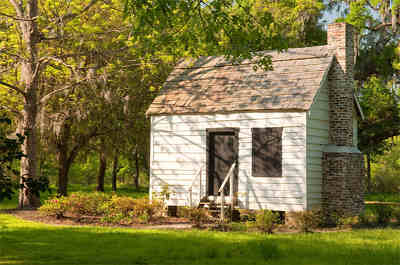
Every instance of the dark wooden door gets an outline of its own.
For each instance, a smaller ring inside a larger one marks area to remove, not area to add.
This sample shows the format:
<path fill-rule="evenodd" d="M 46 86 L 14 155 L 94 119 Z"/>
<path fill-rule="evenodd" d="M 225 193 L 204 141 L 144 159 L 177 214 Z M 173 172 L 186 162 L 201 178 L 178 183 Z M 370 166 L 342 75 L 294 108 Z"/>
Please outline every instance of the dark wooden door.
<path fill-rule="evenodd" d="M 238 147 L 237 134 L 233 131 L 218 131 L 216 132 L 210 132 L 208 135 L 209 139 L 208 144 L 209 142 L 208 151 L 209 149 L 208 166 L 208 195 L 218 195 L 218 191 L 224 180 L 232 164 L 236 161 L 238 154 Z M 225 195 L 229 195 L 230 188 L 228 183 L 224 190 Z M 234 172 L 234 186 L 236 183 L 236 169 Z"/>

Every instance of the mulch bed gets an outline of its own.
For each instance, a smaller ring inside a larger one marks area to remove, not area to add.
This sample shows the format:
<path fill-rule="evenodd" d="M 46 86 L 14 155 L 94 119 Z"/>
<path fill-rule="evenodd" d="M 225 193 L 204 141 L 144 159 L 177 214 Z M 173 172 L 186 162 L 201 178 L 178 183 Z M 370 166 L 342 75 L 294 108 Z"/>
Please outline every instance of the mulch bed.
<path fill-rule="evenodd" d="M 148 224 L 128 224 L 124 225 L 118 224 L 107 224 L 100 221 L 100 217 L 96 217 L 84 216 L 78 218 L 71 216 L 67 216 L 63 218 L 58 219 L 54 217 L 44 216 L 40 214 L 38 210 L 19 210 L 5 210 L 0 212 L 2 212 L 10 214 L 20 218 L 26 220 L 48 224 L 53 225 L 83 226 L 93 226 L 116 227 L 130 228 L 141 229 L 191 229 L 192 225 L 187 218 L 168 217 L 164 217 L 156 220 Z"/>

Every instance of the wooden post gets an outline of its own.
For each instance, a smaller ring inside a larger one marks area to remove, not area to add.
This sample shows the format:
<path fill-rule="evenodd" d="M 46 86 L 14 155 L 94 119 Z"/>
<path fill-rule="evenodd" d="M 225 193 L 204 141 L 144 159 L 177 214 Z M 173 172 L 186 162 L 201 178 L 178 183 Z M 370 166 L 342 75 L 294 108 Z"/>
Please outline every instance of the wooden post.
<path fill-rule="evenodd" d="M 224 191 L 222 191 L 221 194 L 221 221 L 224 221 L 225 217 L 224 216 L 224 210 L 225 198 Z"/>
<path fill-rule="evenodd" d="M 202 171 L 200 168 L 199 177 L 199 203 L 201 202 L 202 190 Z"/>
<path fill-rule="evenodd" d="M 190 203 L 190 207 L 192 207 L 193 206 L 192 201 L 192 188 L 190 188 L 189 191 L 190 199 L 189 197 Z"/>
<path fill-rule="evenodd" d="M 234 190 L 233 187 L 234 187 L 233 180 L 233 175 L 234 177 L 233 171 L 230 176 L 230 193 L 231 205 L 233 209 L 234 204 L 233 197 Z"/>

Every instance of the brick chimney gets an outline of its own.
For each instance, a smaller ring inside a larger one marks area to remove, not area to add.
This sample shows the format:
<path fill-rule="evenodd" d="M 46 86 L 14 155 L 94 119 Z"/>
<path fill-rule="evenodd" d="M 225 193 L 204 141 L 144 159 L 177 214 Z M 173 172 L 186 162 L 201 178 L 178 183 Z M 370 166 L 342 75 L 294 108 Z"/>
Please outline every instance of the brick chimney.
<path fill-rule="evenodd" d="M 328 48 L 331 54 L 335 56 L 328 76 L 329 112 L 329 145 L 324 147 L 322 162 L 322 207 L 329 220 L 333 218 L 336 214 L 349 216 L 358 215 L 363 208 L 363 194 L 364 190 L 363 185 L 363 172 L 364 164 L 362 155 L 355 145 L 353 147 L 353 128 L 354 98 L 353 100 L 354 88 L 353 74 L 354 60 L 353 27 L 345 23 L 335 23 L 328 25 Z"/>
<path fill-rule="evenodd" d="M 328 45 L 330 53 L 336 56 L 328 78 L 330 82 L 329 92 L 330 104 L 330 143 L 337 146 L 353 146 L 353 113 L 354 101 L 353 97 L 354 91 L 353 70 L 354 66 L 354 53 L 353 32 L 353 28 L 350 24 L 343 23 L 328 24 Z"/>

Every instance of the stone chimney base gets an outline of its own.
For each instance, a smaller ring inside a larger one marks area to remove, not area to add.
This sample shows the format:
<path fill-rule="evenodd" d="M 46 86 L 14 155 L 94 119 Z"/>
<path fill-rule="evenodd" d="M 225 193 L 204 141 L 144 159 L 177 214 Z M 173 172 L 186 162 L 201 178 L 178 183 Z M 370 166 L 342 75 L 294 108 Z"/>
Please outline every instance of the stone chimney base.
<path fill-rule="evenodd" d="M 322 179 L 322 209 L 326 217 L 337 215 L 344 216 L 355 216 L 360 214 L 364 207 L 364 162 L 363 155 L 355 148 L 356 152 L 324 152 L 323 155 L 322 166 L 323 170 Z"/>

